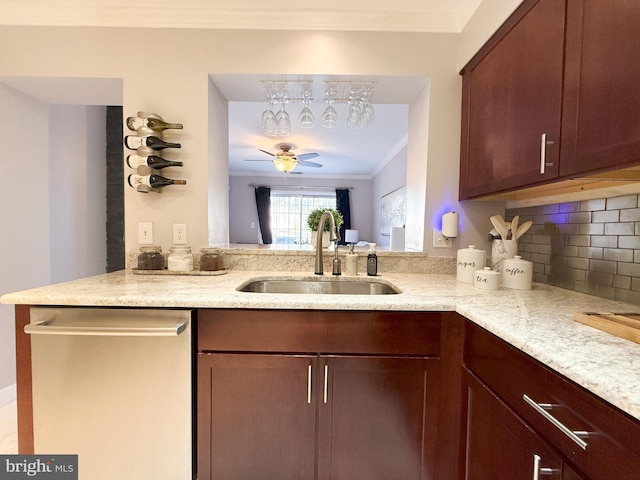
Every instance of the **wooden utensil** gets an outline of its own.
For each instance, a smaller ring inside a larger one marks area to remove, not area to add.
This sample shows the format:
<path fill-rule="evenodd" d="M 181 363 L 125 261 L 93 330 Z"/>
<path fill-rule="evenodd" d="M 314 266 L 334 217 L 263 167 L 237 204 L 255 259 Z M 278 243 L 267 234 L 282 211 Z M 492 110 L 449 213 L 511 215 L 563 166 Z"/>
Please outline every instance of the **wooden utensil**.
<path fill-rule="evenodd" d="M 521 236 L 525 234 L 532 225 L 532 221 L 527 221 L 518 227 L 516 232 L 512 232 L 515 240 L 518 240 Z"/>
<path fill-rule="evenodd" d="M 504 220 L 501 215 L 495 215 L 490 217 L 490 220 L 494 227 L 498 232 L 503 240 L 506 240 L 508 235 L 508 230 Z"/>
<path fill-rule="evenodd" d="M 516 240 L 517 240 L 516 235 L 516 234 L 518 227 L 519 221 L 519 217 L 517 214 L 512 220 L 510 225 L 511 239 Z"/>

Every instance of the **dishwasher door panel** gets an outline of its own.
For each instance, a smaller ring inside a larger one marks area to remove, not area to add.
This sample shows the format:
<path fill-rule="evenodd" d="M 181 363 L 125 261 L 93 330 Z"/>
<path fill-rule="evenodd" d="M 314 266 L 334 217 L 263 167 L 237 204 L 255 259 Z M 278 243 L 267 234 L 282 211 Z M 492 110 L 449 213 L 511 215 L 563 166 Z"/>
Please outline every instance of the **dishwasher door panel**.
<path fill-rule="evenodd" d="M 171 336 L 144 336 L 137 326 L 134 337 L 124 333 L 104 336 L 89 334 L 32 334 L 33 405 L 35 454 L 78 454 L 79 480 L 136 479 L 175 480 L 192 478 L 191 346 L 189 318 L 190 312 L 170 311 L 187 319 L 182 332 Z M 147 322 L 151 327 L 154 322 L 153 310 L 116 310 L 118 318 L 136 318 L 142 312 L 149 316 Z M 105 310 L 85 310 L 84 317 L 92 327 Z"/>

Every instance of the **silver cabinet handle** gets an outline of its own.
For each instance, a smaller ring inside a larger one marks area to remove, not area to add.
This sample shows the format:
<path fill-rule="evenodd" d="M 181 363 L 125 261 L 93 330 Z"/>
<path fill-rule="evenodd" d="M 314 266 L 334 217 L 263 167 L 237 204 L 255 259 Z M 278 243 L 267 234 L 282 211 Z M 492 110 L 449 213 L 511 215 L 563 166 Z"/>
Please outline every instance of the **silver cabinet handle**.
<path fill-rule="evenodd" d="M 24 326 L 24 333 L 33 335 L 37 334 L 50 335 L 73 335 L 96 336 L 141 336 L 145 337 L 164 336 L 176 336 L 181 334 L 186 328 L 188 321 L 179 321 L 168 324 L 153 325 L 152 321 L 146 326 L 102 324 L 98 321 L 91 321 L 86 324 L 72 324 L 68 325 L 61 322 L 55 322 L 52 320 L 44 320 L 37 323 L 31 323 Z"/>
<path fill-rule="evenodd" d="M 311 405 L 312 399 L 311 397 L 312 393 L 312 367 L 310 364 L 308 367 L 308 374 L 307 395 L 307 403 Z"/>
<path fill-rule="evenodd" d="M 541 457 L 535 453 L 534 458 L 533 476 L 533 480 L 539 480 L 539 473 L 540 463 Z"/>
<path fill-rule="evenodd" d="M 559 470 L 554 469 L 546 467 L 540 467 L 541 459 L 540 455 L 534 454 L 533 458 L 534 458 L 533 480 L 539 480 L 540 475 L 553 475 L 559 472 Z"/>
<path fill-rule="evenodd" d="M 560 472 L 560 470 L 554 468 L 544 467 L 539 466 L 541 461 L 542 461 L 542 457 L 539 455 L 533 455 L 533 480 L 540 480 L 540 475 L 554 475 Z"/>
<path fill-rule="evenodd" d="M 554 142 L 546 139 L 548 134 L 544 133 L 541 135 L 540 156 L 540 174 L 544 174 L 547 166 L 553 166 L 553 163 L 546 162 L 546 146 L 554 144 Z"/>
<path fill-rule="evenodd" d="M 24 332 L 33 335 L 74 335 L 97 336 L 142 336 L 146 337 L 167 336 L 177 336 L 185 331 L 191 318 L 191 313 L 187 310 L 138 309 L 98 308 L 69 307 L 71 308 L 32 307 L 30 311 L 30 323 L 24 327 Z"/>
<path fill-rule="evenodd" d="M 326 363 L 324 366 L 324 385 L 323 400 L 325 404 L 327 403 L 328 399 L 328 366 Z"/>
<path fill-rule="evenodd" d="M 540 404 L 531 399 L 528 395 L 524 394 L 522 398 L 542 416 L 561 431 L 581 448 L 586 451 L 588 443 L 584 441 L 582 437 L 588 437 L 588 432 L 582 431 L 574 431 L 568 428 L 548 412 L 552 408 L 552 404 Z"/>

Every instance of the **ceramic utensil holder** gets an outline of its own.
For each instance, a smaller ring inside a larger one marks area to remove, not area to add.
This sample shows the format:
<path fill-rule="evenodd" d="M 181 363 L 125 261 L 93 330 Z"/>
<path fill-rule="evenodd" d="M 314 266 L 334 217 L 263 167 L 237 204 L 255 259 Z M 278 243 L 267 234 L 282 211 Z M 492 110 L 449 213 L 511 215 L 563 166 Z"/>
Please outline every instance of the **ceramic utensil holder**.
<path fill-rule="evenodd" d="M 517 242 L 514 240 L 494 240 L 492 244 L 491 267 L 493 271 L 502 272 L 502 266 L 503 260 L 513 258 L 518 252 Z"/>

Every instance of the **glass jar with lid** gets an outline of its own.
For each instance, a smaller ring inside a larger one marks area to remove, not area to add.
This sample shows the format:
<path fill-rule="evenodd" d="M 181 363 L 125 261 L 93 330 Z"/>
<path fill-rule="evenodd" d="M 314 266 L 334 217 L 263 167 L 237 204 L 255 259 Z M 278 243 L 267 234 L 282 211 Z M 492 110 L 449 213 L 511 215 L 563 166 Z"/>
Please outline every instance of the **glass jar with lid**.
<path fill-rule="evenodd" d="M 173 245 L 170 249 L 170 251 L 167 262 L 169 271 L 182 272 L 189 272 L 193 270 L 193 257 L 190 247 L 185 245 Z"/>
<path fill-rule="evenodd" d="M 200 266 L 200 271 L 216 271 L 223 270 L 224 266 L 223 255 L 220 248 L 214 247 L 206 247 L 201 249 Z"/>
<path fill-rule="evenodd" d="M 140 252 L 137 258 L 137 268 L 140 270 L 164 270 L 164 256 L 162 252 L 162 248 L 159 246 L 140 246 Z"/>

